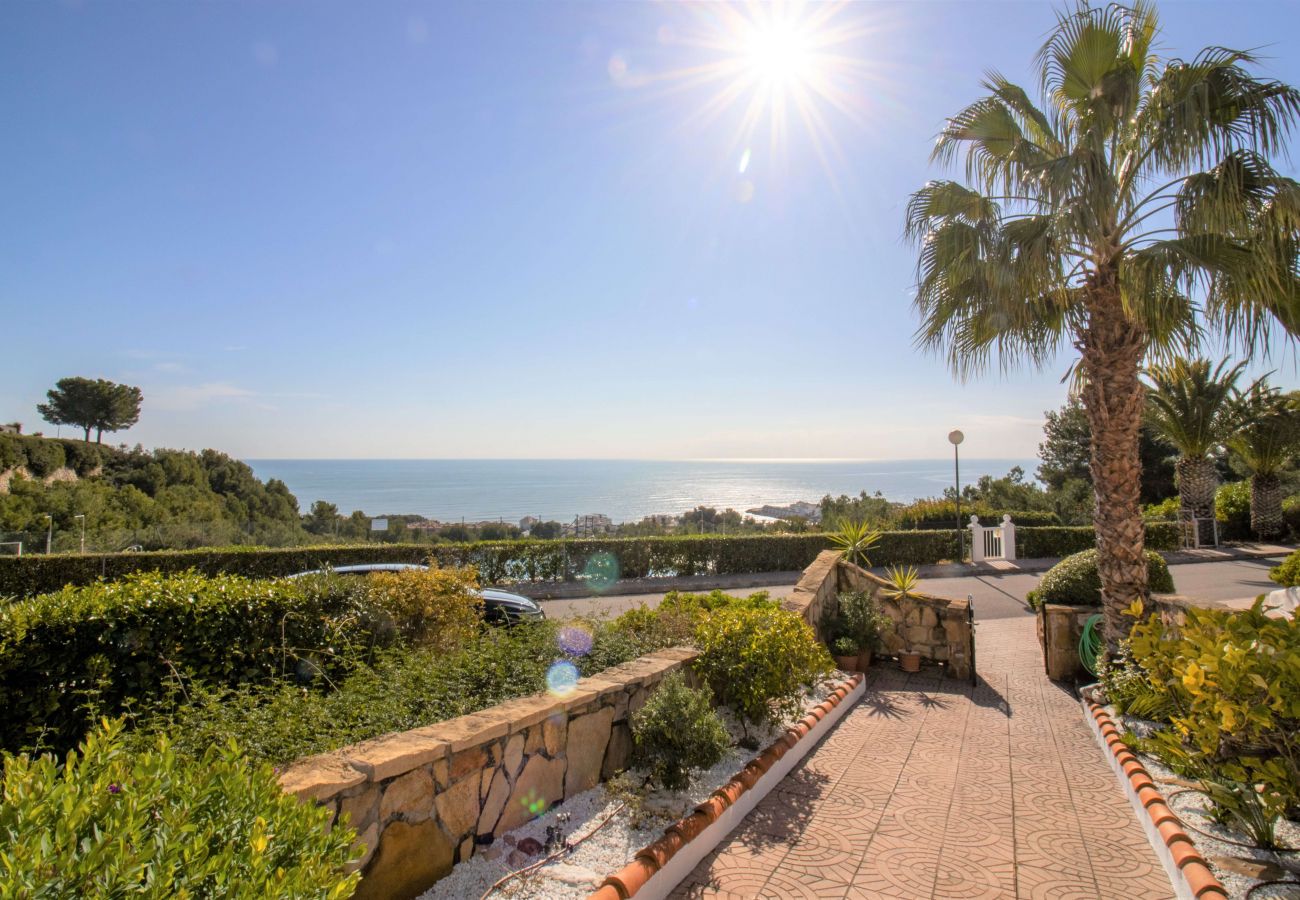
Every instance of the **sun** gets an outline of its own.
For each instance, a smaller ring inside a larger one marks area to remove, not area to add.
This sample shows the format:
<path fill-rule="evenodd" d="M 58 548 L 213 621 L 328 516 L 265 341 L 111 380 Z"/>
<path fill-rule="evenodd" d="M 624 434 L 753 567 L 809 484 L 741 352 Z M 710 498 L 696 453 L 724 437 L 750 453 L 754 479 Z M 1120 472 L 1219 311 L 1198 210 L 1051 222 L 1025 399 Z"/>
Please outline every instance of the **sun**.
<path fill-rule="evenodd" d="M 753 80 L 764 87 L 781 89 L 804 83 L 816 74 L 817 58 L 812 49 L 812 43 L 797 23 L 774 21 L 753 27 L 743 41 L 743 59 Z"/>
<path fill-rule="evenodd" d="M 777 2 L 684 4 L 676 7 L 687 20 L 681 25 L 661 30 L 681 52 L 682 67 L 649 75 L 637 82 L 679 98 L 687 94 L 701 101 L 685 118 L 684 126 L 707 126 L 722 119 L 736 124 L 732 145 L 741 173 L 760 155 L 769 159 L 785 158 L 796 127 L 808 139 L 823 168 L 830 174 L 833 159 L 842 158 L 833 128 L 837 119 L 847 119 L 859 126 L 866 124 L 865 102 L 872 94 L 867 83 L 878 76 L 863 51 L 881 32 L 880 20 L 868 8 L 835 3 Z"/>

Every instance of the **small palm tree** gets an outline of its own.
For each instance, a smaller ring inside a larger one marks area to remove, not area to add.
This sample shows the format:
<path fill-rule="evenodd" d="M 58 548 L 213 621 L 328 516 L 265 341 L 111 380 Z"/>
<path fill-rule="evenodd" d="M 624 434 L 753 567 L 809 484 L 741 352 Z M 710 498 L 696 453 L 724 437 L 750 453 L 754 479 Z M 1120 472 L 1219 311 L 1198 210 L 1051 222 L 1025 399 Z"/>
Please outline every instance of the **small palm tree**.
<path fill-rule="evenodd" d="M 862 522 L 844 521 L 839 525 L 839 530 L 829 536 L 831 541 L 839 550 L 844 560 L 864 568 L 871 568 L 871 563 L 868 554 L 881 539 L 881 532 Z"/>
<path fill-rule="evenodd" d="M 994 71 L 983 81 L 988 93 L 947 121 L 932 157 L 946 163 L 964 154 L 966 182 L 933 181 L 911 196 L 905 232 L 918 243 L 918 343 L 943 353 L 962 379 L 988 368 L 994 359 L 1005 369 L 1025 360 L 1040 367 L 1071 347 L 1080 354 L 1074 369 L 1091 430 L 1091 470 L 1096 496 L 1095 522 L 1107 639 L 1115 646 L 1134 621 L 1125 612 L 1148 596 L 1140 497 L 1139 433 L 1145 408 L 1140 374 L 1146 364 L 1191 352 L 1208 326 L 1239 342 L 1244 354 L 1300 333 L 1300 184 L 1274 170 L 1269 158 L 1282 153 L 1300 114 L 1300 91 L 1251 73 L 1256 60 L 1250 52 L 1210 47 L 1190 59 L 1162 59 L 1154 52 L 1159 20 L 1150 2 L 1094 7 L 1085 1 L 1062 13 L 1038 55 L 1041 101 Z"/>
<path fill-rule="evenodd" d="M 1219 480 L 1212 453 L 1221 448 L 1237 424 L 1240 408 L 1237 381 L 1246 364 L 1240 363 L 1229 368 L 1226 359 L 1213 368 L 1207 359 L 1189 360 L 1178 359 L 1168 364 L 1148 368 L 1147 422 L 1179 452 L 1175 473 L 1181 508 L 1200 518 L 1212 518 L 1215 495 Z"/>
<path fill-rule="evenodd" d="M 1282 507 L 1283 493 L 1281 473 L 1291 465 L 1300 449 L 1300 393 L 1285 395 L 1257 384 L 1245 397 L 1243 422 L 1228 440 L 1228 445 L 1251 474 L 1251 529 L 1262 539 L 1279 537 L 1285 529 Z"/>

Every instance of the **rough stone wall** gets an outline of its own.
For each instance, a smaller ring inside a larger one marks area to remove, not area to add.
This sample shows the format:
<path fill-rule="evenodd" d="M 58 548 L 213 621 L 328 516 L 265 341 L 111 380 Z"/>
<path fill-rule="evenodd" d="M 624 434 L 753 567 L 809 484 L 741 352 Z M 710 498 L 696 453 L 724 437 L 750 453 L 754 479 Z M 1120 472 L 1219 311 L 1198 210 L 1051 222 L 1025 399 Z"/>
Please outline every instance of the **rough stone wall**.
<path fill-rule="evenodd" d="M 874 574 L 843 560 L 838 551 L 823 551 L 806 570 L 784 606 L 801 614 L 823 639 L 820 626 L 824 613 L 836 611 L 840 591 L 862 591 L 869 594 L 894 623 L 894 631 L 883 635 L 887 652 L 893 654 L 909 650 L 919 652 L 922 658 L 945 663 L 954 677 L 970 678 L 973 664 L 973 636 L 969 622 L 969 603 L 964 600 L 953 600 L 927 595 L 918 595 L 901 600 L 888 598 L 880 591 L 889 584 Z"/>
<path fill-rule="evenodd" d="M 1084 667 L 1079 659 L 1078 646 L 1087 618 L 1102 611 L 1101 605 L 1082 607 L 1045 603 L 1038 611 L 1037 633 L 1043 652 L 1045 670 L 1050 679 L 1063 681 L 1078 680 L 1092 681 L 1093 677 Z M 1212 601 L 1194 601 L 1178 595 L 1154 594 L 1150 601 L 1167 629 L 1175 634 L 1185 621 L 1187 608 L 1191 606 L 1226 609 L 1225 605 Z"/>
<path fill-rule="evenodd" d="M 332 809 L 335 824 L 345 815 L 367 850 L 360 864 L 364 874 L 356 898 L 413 898 L 493 839 L 535 817 L 554 803 L 591 788 L 626 766 L 632 745 L 629 719 L 668 672 L 688 667 L 698 653 L 687 647 L 657 652 L 584 679 L 565 697 L 540 694 L 514 699 L 479 712 L 408 732 L 391 734 L 331 753 L 295 761 L 280 777 L 285 790 Z"/>

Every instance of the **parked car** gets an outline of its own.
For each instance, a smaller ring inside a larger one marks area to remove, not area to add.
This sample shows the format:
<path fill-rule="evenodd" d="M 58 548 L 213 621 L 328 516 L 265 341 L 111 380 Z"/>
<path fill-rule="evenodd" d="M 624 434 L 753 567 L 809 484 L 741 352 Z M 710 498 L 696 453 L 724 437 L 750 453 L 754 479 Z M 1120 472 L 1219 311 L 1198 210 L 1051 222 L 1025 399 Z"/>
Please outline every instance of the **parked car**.
<path fill-rule="evenodd" d="M 537 621 L 545 618 L 545 613 L 535 601 L 524 596 L 497 589 L 489 588 L 478 591 L 484 603 L 484 620 L 492 624 L 512 625 L 522 621 Z M 343 566 L 330 569 L 319 569 L 296 573 L 288 577 L 294 578 L 328 574 L 351 576 L 361 576 L 382 572 L 396 572 L 412 570 L 428 570 L 426 565 L 389 563 L 385 564 L 363 564 Z"/>

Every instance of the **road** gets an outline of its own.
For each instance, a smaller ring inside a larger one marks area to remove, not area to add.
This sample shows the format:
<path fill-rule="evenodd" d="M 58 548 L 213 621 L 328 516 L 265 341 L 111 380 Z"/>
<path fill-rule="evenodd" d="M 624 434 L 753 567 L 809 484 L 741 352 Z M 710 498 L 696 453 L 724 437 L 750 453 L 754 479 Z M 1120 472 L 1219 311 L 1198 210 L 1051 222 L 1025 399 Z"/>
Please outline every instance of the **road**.
<path fill-rule="evenodd" d="M 1268 577 L 1269 569 L 1277 565 L 1280 559 L 1244 559 L 1174 565 L 1170 567 L 1177 593 L 1191 598 L 1221 601 L 1248 600 L 1278 587 Z M 923 579 L 918 587 L 924 592 L 942 596 L 959 598 L 971 596 L 977 619 L 987 620 L 1031 615 L 1024 599 L 1028 591 L 1036 586 L 1041 575 L 1028 573 Z M 547 601 L 540 603 L 549 616 L 564 618 L 577 615 L 614 615 L 643 604 L 656 606 L 664 595 L 660 593 Z M 758 590 L 766 590 L 774 597 L 787 597 L 793 589 L 792 582 L 782 585 L 728 590 L 733 594 L 746 596 Z"/>

